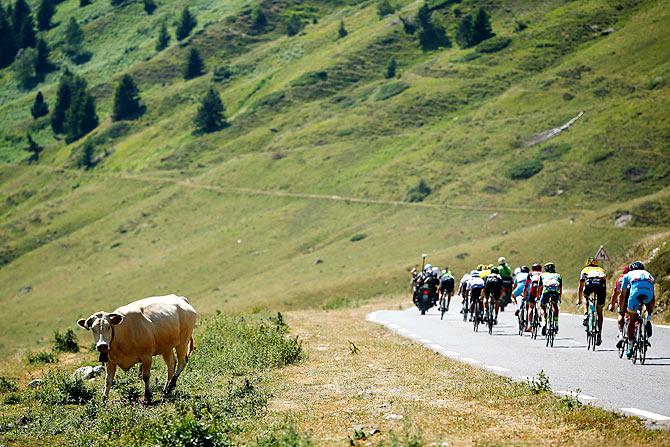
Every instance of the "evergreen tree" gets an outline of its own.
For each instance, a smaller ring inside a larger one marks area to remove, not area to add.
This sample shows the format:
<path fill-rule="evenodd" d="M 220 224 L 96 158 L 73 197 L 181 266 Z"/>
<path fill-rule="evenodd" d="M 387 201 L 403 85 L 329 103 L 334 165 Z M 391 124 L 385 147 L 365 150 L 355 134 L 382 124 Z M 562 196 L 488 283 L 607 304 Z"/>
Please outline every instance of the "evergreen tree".
<path fill-rule="evenodd" d="M 197 24 L 197 20 L 191 13 L 187 6 L 185 7 L 182 12 L 179 23 L 176 30 L 176 38 L 180 41 L 188 37 Z"/>
<path fill-rule="evenodd" d="M 26 21 L 29 17 L 32 23 L 32 12 L 28 4 L 25 0 L 16 0 L 15 4 L 11 11 L 11 28 L 15 34 L 19 33 L 21 30 L 25 21 Z M 17 49 L 23 47 L 17 46 Z"/>
<path fill-rule="evenodd" d="M 49 60 L 50 51 L 48 46 L 46 42 L 42 38 L 38 38 L 36 46 L 35 71 L 39 74 L 43 74 L 47 72 L 51 67 Z"/>
<path fill-rule="evenodd" d="M 77 140 L 91 131 L 98 125 L 98 117 L 96 112 L 95 101 L 87 90 L 85 81 L 81 80 L 82 85 L 73 91 L 70 106 L 66 112 L 65 117 L 64 128 L 66 135 L 66 141 L 69 143 Z"/>
<path fill-rule="evenodd" d="M 157 6 L 154 1 L 155 0 L 144 0 L 143 2 L 143 6 L 145 11 L 148 15 L 152 15 L 155 10 L 156 10 Z"/>
<path fill-rule="evenodd" d="M 51 22 L 52 18 L 56 11 L 55 6 L 52 0 L 41 0 L 38 7 L 37 16 L 37 24 L 38 30 L 43 31 L 47 30 L 51 28 Z"/>
<path fill-rule="evenodd" d="M 34 163 L 38 162 L 41 152 L 43 152 L 43 147 L 42 147 L 34 141 L 30 133 L 26 133 L 28 145 L 23 149 L 31 154 L 27 159 L 28 163 Z"/>
<path fill-rule="evenodd" d="M 381 18 L 392 14 L 396 11 L 395 10 L 394 6 L 391 4 L 389 0 L 382 0 L 377 3 L 377 8 L 378 16 Z"/>
<path fill-rule="evenodd" d="M 38 91 L 33 104 L 31 108 L 31 113 L 34 119 L 39 118 L 48 114 L 48 105 L 43 96 L 42 92 Z"/>
<path fill-rule="evenodd" d="M 394 78 L 396 75 L 397 67 L 397 63 L 395 57 L 392 56 L 387 63 L 385 76 L 387 79 Z"/>
<path fill-rule="evenodd" d="M 461 48 L 469 48 L 475 44 L 473 19 L 471 15 L 467 14 L 462 17 L 459 23 L 456 33 L 456 40 Z"/>
<path fill-rule="evenodd" d="M 32 48 L 22 48 L 19 52 L 13 65 L 13 71 L 18 82 L 22 88 L 30 88 L 36 83 L 37 74 L 35 70 L 36 50 Z"/>
<path fill-rule="evenodd" d="M 298 34 L 302 29 L 303 25 L 301 21 L 299 15 L 293 14 L 289 20 L 286 26 L 286 34 L 289 36 L 293 36 Z"/>
<path fill-rule="evenodd" d="M 91 4 L 91 0 L 80 0 L 79 2 L 79 6 L 82 7 L 83 7 L 87 6 Z"/>
<path fill-rule="evenodd" d="M 56 101 L 51 118 L 51 125 L 54 133 L 59 134 L 64 132 L 64 124 L 66 112 L 70 106 L 72 92 L 73 74 L 66 69 L 61 78 L 59 84 L 56 97 Z"/>
<path fill-rule="evenodd" d="M 95 163 L 94 156 L 95 148 L 91 141 L 87 141 L 78 151 L 75 157 L 75 163 L 76 167 L 81 168 L 87 170 L 91 169 L 95 167 Z"/>
<path fill-rule="evenodd" d="M 417 11 L 416 21 L 419 32 L 419 38 L 420 44 L 423 50 L 433 50 L 442 47 L 446 47 L 450 46 L 450 42 L 443 27 L 439 23 L 435 23 L 432 17 L 432 13 L 426 1 Z"/>
<path fill-rule="evenodd" d="M 483 8 L 480 8 L 477 13 L 474 20 L 473 27 L 473 34 L 475 45 L 481 42 L 494 36 L 495 34 L 493 33 L 489 15 Z"/>
<path fill-rule="evenodd" d="M 194 122 L 198 132 L 208 133 L 213 132 L 222 128 L 227 125 L 225 118 L 225 108 L 217 91 L 212 88 L 211 87 L 203 98 L 201 104 L 198 109 Z"/>
<path fill-rule="evenodd" d="M 36 43 L 36 33 L 34 27 L 32 15 L 29 15 L 23 22 L 16 37 L 17 48 L 31 48 L 35 47 Z"/>
<path fill-rule="evenodd" d="M 76 56 L 80 54 L 83 41 L 84 37 L 83 31 L 78 23 L 74 17 L 71 17 L 66 28 L 65 33 L 65 51 L 68 55 L 72 56 Z"/>
<path fill-rule="evenodd" d="M 262 32 L 268 24 L 267 17 L 264 12 L 260 5 L 253 10 L 251 17 L 252 27 L 255 31 Z"/>
<path fill-rule="evenodd" d="M 201 76 L 204 72 L 204 63 L 200 55 L 199 51 L 195 48 L 191 48 L 188 56 L 186 65 L 184 71 L 184 79 L 189 80 Z"/>
<path fill-rule="evenodd" d="M 0 1 L 0 69 L 9 66 L 13 61 L 16 53 L 10 19 L 8 14 Z"/>
<path fill-rule="evenodd" d="M 346 30 L 345 25 L 343 20 L 341 20 L 340 25 L 338 30 L 338 34 L 339 38 L 343 38 L 347 36 L 348 35 L 348 31 Z"/>
<path fill-rule="evenodd" d="M 167 47 L 170 41 L 170 36 L 167 27 L 165 23 L 163 23 L 160 28 L 159 33 L 156 44 L 156 51 L 161 51 Z"/>
<path fill-rule="evenodd" d="M 115 92 L 112 119 L 114 121 L 126 119 L 131 119 L 139 115 L 142 109 L 139 95 L 139 91 L 134 81 L 131 76 L 126 74 L 121 79 Z"/>

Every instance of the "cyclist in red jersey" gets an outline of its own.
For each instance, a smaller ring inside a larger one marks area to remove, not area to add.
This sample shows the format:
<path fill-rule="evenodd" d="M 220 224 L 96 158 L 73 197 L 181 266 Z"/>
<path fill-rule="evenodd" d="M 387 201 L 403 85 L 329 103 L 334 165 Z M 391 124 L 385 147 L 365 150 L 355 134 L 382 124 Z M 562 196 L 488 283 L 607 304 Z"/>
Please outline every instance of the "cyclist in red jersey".
<path fill-rule="evenodd" d="M 528 305 L 526 309 L 527 315 L 526 320 L 528 322 L 524 332 L 530 332 L 530 319 L 531 313 L 536 304 L 537 298 L 538 300 L 542 284 L 542 266 L 537 263 L 532 265 L 531 271 L 527 277 L 523 293 L 523 298 Z"/>
<path fill-rule="evenodd" d="M 622 347 L 625 342 L 623 334 L 623 330 L 625 319 L 627 304 L 624 302 L 622 290 L 623 276 L 629 272 L 629 266 L 624 266 L 622 274 L 619 275 L 616 280 L 614 289 L 611 297 L 611 301 L 608 307 L 608 311 L 613 311 L 618 308 L 618 335 L 617 348 Z"/>

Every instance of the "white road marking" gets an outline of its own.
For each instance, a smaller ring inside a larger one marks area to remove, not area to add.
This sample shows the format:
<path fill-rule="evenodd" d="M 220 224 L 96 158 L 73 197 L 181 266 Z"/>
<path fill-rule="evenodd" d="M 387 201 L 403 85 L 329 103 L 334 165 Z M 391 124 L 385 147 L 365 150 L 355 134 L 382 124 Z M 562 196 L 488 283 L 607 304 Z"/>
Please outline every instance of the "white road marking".
<path fill-rule="evenodd" d="M 367 320 L 372 322 L 376 322 L 376 316 L 379 312 L 378 310 L 367 315 Z"/>
<path fill-rule="evenodd" d="M 485 368 L 492 371 L 497 372 L 511 372 L 511 370 L 503 367 L 492 365 L 486 365 Z"/>
<path fill-rule="evenodd" d="M 446 349 L 442 346 L 438 344 L 431 344 L 430 347 L 437 350 L 443 350 Z"/>
<path fill-rule="evenodd" d="M 399 330 L 398 328 L 398 332 L 406 333 L 410 333 L 410 331 L 409 330 L 404 328 L 400 328 Z"/>
<path fill-rule="evenodd" d="M 453 351 L 449 350 L 445 350 L 444 349 L 443 354 L 450 357 L 455 357 L 460 356 L 460 353 Z"/>
<path fill-rule="evenodd" d="M 400 327 L 397 324 L 391 323 L 387 325 L 389 326 L 388 327 L 393 329 L 397 329 Z"/>
<path fill-rule="evenodd" d="M 481 362 L 477 360 L 472 358 L 467 357 L 465 358 L 460 359 L 464 362 L 472 364 L 480 364 Z"/>
<path fill-rule="evenodd" d="M 626 413 L 630 413 L 646 419 L 650 419 L 658 421 L 670 421 L 670 417 L 663 415 L 635 408 L 620 408 L 618 409 Z"/>
<path fill-rule="evenodd" d="M 417 339 L 421 338 L 421 336 L 415 333 L 411 333 L 407 335 L 409 336 L 408 337 L 415 339 Z"/>
<path fill-rule="evenodd" d="M 383 325 L 385 325 L 389 324 L 389 322 L 385 320 L 377 320 L 377 322 Z"/>
<path fill-rule="evenodd" d="M 422 338 L 418 341 L 425 344 L 431 344 L 434 342 L 431 340 L 426 338 Z"/>

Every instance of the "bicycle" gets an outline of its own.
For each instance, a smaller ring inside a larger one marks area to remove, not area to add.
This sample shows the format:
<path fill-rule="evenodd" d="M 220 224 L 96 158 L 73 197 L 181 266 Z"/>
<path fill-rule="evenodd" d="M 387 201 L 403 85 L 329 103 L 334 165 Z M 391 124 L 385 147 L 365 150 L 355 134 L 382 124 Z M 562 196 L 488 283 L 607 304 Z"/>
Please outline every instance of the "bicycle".
<path fill-rule="evenodd" d="M 439 306 L 438 310 L 440 311 L 441 315 L 440 319 L 442 320 L 444 318 L 444 314 L 445 314 L 447 310 L 446 307 L 446 293 L 444 294 L 442 294 L 439 301 Z"/>
<path fill-rule="evenodd" d="M 492 335 L 494 323 L 494 304 L 493 295 L 492 293 L 488 295 L 487 304 L 486 314 L 488 330 L 489 335 Z"/>
<path fill-rule="evenodd" d="M 478 328 L 480 323 L 482 310 L 481 307 L 481 301 L 478 296 L 478 298 L 475 298 L 474 304 L 473 315 L 472 314 L 473 320 L 473 328 L 474 332 L 478 332 Z"/>
<path fill-rule="evenodd" d="M 629 321 L 630 319 L 627 313 L 626 312 L 624 319 L 624 324 L 622 334 L 623 332 L 623 340 L 624 342 L 619 345 L 617 349 L 618 349 L 618 352 L 619 358 L 623 358 L 623 356 L 626 350 L 626 348 L 628 344 L 628 340 L 626 335 L 627 333 Z"/>
<path fill-rule="evenodd" d="M 526 319 L 525 301 L 522 300 L 522 301 L 521 305 L 519 309 L 518 322 L 518 331 L 520 336 L 523 336 L 527 322 Z"/>
<path fill-rule="evenodd" d="M 464 322 L 467 322 L 468 315 L 469 309 L 469 302 L 467 294 L 467 292 L 465 296 L 463 299 L 462 309 L 463 319 Z"/>
<path fill-rule="evenodd" d="M 533 339 L 537 339 L 538 330 L 540 326 L 540 319 L 537 304 L 533 307 L 533 309 L 531 313 L 531 338 Z"/>
<path fill-rule="evenodd" d="M 587 342 L 587 350 L 591 350 L 595 351 L 597 342 L 599 335 L 598 323 L 598 319 L 595 302 L 595 295 L 586 296 L 588 304 L 587 324 L 586 328 Z"/>
<path fill-rule="evenodd" d="M 555 320 L 555 315 L 553 305 L 555 298 L 554 296 L 551 296 L 548 304 L 548 308 L 546 316 L 547 325 L 546 334 L 546 347 L 554 347 L 554 341 L 557 330 L 557 326 Z"/>
<path fill-rule="evenodd" d="M 627 342 L 631 344 L 632 353 L 631 360 L 633 364 L 636 364 L 639 359 L 640 364 L 644 365 L 646 361 L 646 357 L 647 349 L 649 345 L 646 332 L 646 305 L 643 313 L 640 308 L 637 311 L 637 318 L 635 324 L 635 339 Z"/>

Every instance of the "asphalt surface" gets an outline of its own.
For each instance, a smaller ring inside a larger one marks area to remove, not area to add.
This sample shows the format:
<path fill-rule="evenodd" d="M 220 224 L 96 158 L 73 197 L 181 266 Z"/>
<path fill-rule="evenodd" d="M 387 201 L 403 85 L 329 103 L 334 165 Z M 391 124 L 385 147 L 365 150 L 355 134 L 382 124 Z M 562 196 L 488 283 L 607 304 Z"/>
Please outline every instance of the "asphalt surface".
<path fill-rule="evenodd" d="M 617 333 L 616 320 L 605 319 L 603 327 L 603 343 L 593 351 L 586 350 L 586 336 L 580 315 L 564 313 L 560 316 L 559 329 L 553 348 L 547 347 L 540 333 L 535 341 L 527 334 L 519 337 L 517 323 L 512 304 L 500 316 L 491 336 L 485 325 L 480 325 L 479 332 L 474 333 L 472 323 L 463 323 L 460 297 L 453 297 L 450 309 L 441 321 L 435 306 L 423 317 L 415 307 L 402 311 L 379 311 L 369 314 L 368 320 L 378 323 L 401 336 L 411 339 L 445 356 L 471 364 L 517 380 L 529 380 L 543 370 L 550 380 L 552 391 L 558 394 L 573 394 L 583 403 L 588 403 L 639 417 L 670 427 L 670 327 L 655 325 L 645 365 L 635 365 L 624 356 L 621 360 L 616 349 Z M 564 303 L 563 307 L 575 307 Z"/>

